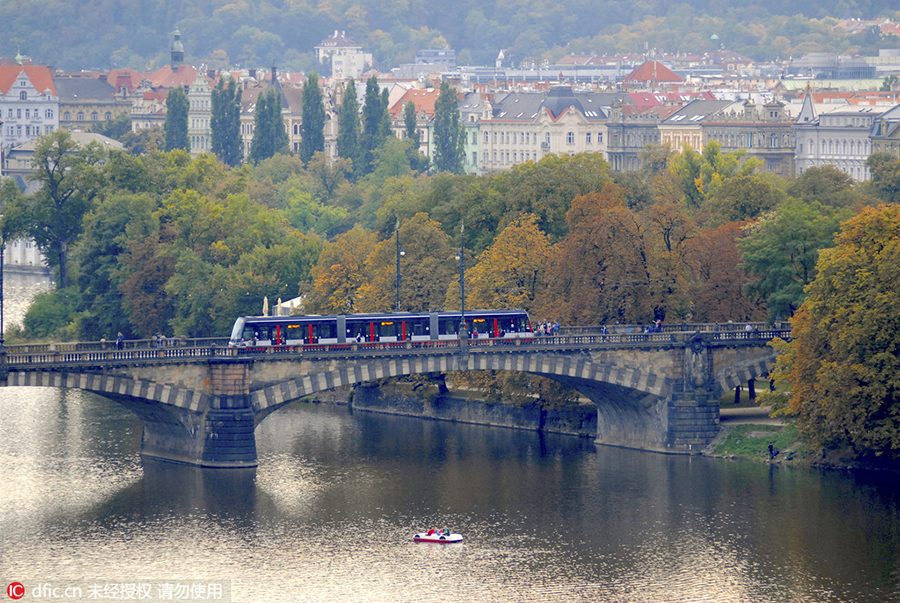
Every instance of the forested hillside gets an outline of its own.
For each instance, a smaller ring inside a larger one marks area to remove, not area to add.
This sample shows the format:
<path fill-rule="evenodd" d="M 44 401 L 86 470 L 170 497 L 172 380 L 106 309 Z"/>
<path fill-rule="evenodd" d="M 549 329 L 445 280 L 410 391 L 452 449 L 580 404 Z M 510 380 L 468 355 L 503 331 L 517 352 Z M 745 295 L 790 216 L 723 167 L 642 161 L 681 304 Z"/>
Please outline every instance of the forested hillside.
<path fill-rule="evenodd" d="M 668 52 L 701 52 L 713 49 L 709 37 L 715 33 L 726 47 L 761 61 L 819 50 L 845 51 L 898 45 L 896 37 L 881 41 L 877 32 L 852 36 L 833 31 L 834 18 L 898 16 L 896 4 L 890 0 L 802 0 L 790 3 L 762 0 L 749 4 L 739 1 L 697 0 L 689 4 L 667 0 L 626 1 L 614 0 L 552 2 L 548 0 L 455 1 L 393 0 L 213 0 L 35 0 L 28 2 L 6 0 L 0 3 L 3 43 L 0 55 L 9 58 L 19 51 L 38 62 L 72 70 L 126 67 L 147 70 L 167 64 L 171 31 L 178 26 L 183 35 L 187 62 L 218 67 L 237 65 L 268 66 L 274 62 L 286 68 L 310 70 L 314 63 L 313 47 L 339 29 L 374 54 L 382 70 L 413 59 L 416 49 L 449 45 L 459 53 L 459 63 L 491 65 L 502 48 L 511 64 L 546 59 L 552 61 L 569 52 L 605 53 L 643 50 L 645 43 Z"/>

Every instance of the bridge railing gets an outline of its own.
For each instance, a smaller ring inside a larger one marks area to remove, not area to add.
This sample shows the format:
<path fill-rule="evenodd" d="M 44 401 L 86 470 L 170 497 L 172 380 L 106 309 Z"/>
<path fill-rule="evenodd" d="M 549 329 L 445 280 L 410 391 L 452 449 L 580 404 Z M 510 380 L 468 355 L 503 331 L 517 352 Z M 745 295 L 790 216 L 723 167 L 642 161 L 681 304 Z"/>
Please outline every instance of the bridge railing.
<path fill-rule="evenodd" d="M 461 350 L 459 340 L 380 342 L 333 344 L 229 347 L 225 338 L 181 340 L 171 345 L 157 347 L 156 340 L 129 341 L 119 350 L 114 342 L 99 342 L 64 344 L 20 345 L 6 347 L 8 365 L 83 364 L 103 365 L 124 362 L 153 362 L 217 357 L 244 358 L 259 360 L 287 355 L 315 357 L 394 355 L 416 351 L 420 353 L 443 353 Z M 496 351 L 500 348 L 520 347 L 535 350 L 560 351 L 580 349 L 610 349 L 647 346 L 682 346 L 699 332 L 703 332 L 705 337 L 714 341 L 741 341 L 762 343 L 777 338 L 790 339 L 790 329 L 749 329 L 742 330 L 670 331 L 651 332 L 591 333 L 542 336 L 529 339 L 480 337 L 468 340 L 466 347 L 475 353 Z"/>

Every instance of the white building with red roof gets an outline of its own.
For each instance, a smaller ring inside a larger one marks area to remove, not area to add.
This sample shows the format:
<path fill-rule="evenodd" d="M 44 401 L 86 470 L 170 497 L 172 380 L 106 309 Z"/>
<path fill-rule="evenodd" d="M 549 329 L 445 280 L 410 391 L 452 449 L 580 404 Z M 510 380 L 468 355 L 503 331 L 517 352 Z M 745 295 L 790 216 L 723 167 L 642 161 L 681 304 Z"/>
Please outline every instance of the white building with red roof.
<path fill-rule="evenodd" d="M 49 68 L 45 66 L 27 65 L 15 65 L 0 65 L 0 119 L 3 123 L 2 145 L 4 150 L 29 141 L 59 129 L 59 100 Z"/>

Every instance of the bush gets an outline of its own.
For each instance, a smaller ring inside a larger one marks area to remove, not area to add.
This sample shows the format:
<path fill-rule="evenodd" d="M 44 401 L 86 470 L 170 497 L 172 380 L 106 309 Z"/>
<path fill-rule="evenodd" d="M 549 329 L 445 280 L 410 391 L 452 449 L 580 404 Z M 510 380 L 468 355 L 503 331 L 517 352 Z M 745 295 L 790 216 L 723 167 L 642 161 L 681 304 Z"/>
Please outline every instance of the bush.
<path fill-rule="evenodd" d="M 72 340 L 77 334 L 76 313 L 79 302 L 79 294 L 71 288 L 38 293 L 29 309 L 23 322 L 25 335 L 30 339 L 39 339 L 50 338 L 62 340 Z"/>

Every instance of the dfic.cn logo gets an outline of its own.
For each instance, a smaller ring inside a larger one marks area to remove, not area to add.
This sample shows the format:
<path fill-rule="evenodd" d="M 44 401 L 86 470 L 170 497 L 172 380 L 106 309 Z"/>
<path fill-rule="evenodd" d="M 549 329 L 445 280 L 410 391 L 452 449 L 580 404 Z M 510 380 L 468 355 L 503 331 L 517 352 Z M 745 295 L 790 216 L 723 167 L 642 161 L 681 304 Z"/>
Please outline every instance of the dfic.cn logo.
<path fill-rule="evenodd" d="M 21 583 L 17 582 L 13 582 L 8 585 L 7 590 L 7 594 L 11 599 L 16 600 L 21 599 L 25 594 L 25 587 Z"/>

